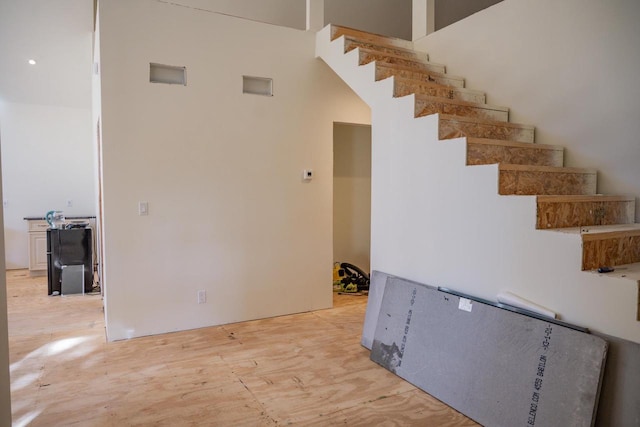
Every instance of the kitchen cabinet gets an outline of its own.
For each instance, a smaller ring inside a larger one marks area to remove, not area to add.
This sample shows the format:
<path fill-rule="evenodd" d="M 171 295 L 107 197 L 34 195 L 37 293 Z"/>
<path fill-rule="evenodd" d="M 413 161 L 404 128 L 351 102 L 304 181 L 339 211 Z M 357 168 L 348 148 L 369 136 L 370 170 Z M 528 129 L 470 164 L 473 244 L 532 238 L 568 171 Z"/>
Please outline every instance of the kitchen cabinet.
<path fill-rule="evenodd" d="M 29 262 L 29 274 L 33 276 L 47 275 L 47 255 L 46 232 L 49 227 L 49 225 L 45 219 L 41 217 L 25 217 L 28 224 L 28 240 Z M 95 236 L 95 229 L 96 221 L 95 217 L 77 217 L 73 216 L 65 219 L 66 224 L 90 222 L 89 223 Z M 93 262 L 94 266 L 96 261 L 95 240 L 94 238 Z"/>
<path fill-rule="evenodd" d="M 29 271 L 41 271 L 43 275 L 47 268 L 46 243 L 46 232 L 33 232 L 29 234 Z"/>
<path fill-rule="evenodd" d="M 36 220 L 28 220 L 28 240 L 29 262 L 29 273 L 33 276 L 46 274 L 47 266 L 46 241 L 46 231 L 49 227 L 47 221 L 42 219 L 38 219 Z"/>

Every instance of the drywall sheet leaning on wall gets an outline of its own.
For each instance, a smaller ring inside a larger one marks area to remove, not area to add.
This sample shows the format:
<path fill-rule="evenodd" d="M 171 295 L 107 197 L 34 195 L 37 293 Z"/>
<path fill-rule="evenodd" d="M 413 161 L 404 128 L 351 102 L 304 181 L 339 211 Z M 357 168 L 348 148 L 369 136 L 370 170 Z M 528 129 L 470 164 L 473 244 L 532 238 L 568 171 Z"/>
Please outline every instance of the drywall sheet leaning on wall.
<path fill-rule="evenodd" d="M 640 344 L 614 337 L 595 333 L 607 341 L 608 345 L 606 365 L 601 387 L 600 399 L 595 426 L 600 427 L 617 427 L 640 426 Z"/>
<path fill-rule="evenodd" d="M 386 284 L 388 279 L 395 276 L 382 272 L 373 270 L 371 274 L 369 291 L 361 341 L 362 346 L 363 346 L 371 351 L 372 347 L 375 332 Z M 414 283 L 405 279 L 403 280 L 408 283 Z M 437 288 L 424 285 L 420 285 L 435 289 Z"/>
<path fill-rule="evenodd" d="M 483 425 L 500 426 L 528 425 L 533 426 L 591 426 L 595 417 L 608 343 L 601 338 L 554 323 L 526 316 L 390 276 L 385 287 L 374 337 L 371 359 Z"/>
<path fill-rule="evenodd" d="M 362 335 L 361 342 L 362 346 L 370 350 L 372 349 L 373 341 L 377 322 L 381 304 L 387 279 L 392 276 L 385 273 L 373 270 L 371 274 L 370 281 L 370 286 L 368 296 Z"/>

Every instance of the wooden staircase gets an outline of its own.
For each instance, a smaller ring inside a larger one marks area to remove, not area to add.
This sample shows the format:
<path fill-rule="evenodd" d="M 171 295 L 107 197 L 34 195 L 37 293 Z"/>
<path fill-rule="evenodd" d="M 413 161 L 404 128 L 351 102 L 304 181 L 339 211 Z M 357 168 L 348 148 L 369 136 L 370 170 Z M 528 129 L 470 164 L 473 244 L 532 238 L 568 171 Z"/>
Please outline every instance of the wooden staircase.
<path fill-rule="evenodd" d="M 331 41 L 344 35 L 344 53 L 358 49 L 359 65 L 375 62 L 375 80 L 381 80 L 393 77 L 393 93 L 395 97 L 415 95 L 415 117 L 438 113 L 439 127 L 439 139 L 444 140 L 466 136 L 467 152 L 466 165 L 499 164 L 498 194 L 503 195 L 537 195 L 537 229 L 581 234 L 583 250 L 581 270 L 595 270 L 601 267 L 612 267 L 640 262 L 640 224 L 634 224 L 635 197 L 597 194 L 597 172 L 592 169 L 563 167 L 563 147 L 535 144 L 535 131 L 533 126 L 509 122 L 508 108 L 488 105 L 484 93 L 464 88 L 464 78 L 448 75 L 443 65 L 430 63 L 427 54 L 414 51 L 410 42 L 367 33 L 345 27 L 331 26 Z"/>

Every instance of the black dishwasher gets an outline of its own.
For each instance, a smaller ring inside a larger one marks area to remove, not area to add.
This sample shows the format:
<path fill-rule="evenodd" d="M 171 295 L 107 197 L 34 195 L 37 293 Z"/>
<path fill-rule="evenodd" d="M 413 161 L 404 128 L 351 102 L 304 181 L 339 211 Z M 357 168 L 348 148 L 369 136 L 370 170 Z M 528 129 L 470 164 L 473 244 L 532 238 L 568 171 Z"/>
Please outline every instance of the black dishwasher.
<path fill-rule="evenodd" d="M 67 293 L 87 293 L 93 290 L 92 241 L 92 228 L 54 229 L 47 230 L 47 261 L 48 295 L 59 295 L 63 293 L 63 281 L 81 283 L 80 288 L 67 286 Z"/>

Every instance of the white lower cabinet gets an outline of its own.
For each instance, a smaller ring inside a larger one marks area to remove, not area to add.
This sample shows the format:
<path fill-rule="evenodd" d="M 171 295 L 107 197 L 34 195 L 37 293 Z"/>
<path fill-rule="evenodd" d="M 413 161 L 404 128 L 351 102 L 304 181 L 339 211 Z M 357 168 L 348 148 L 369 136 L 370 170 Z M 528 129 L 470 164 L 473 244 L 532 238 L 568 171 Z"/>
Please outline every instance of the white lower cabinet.
<path fill-rule="evenodd" d="M 47 266 L 46 233 L 44 232 L 33 232 L 29 234 L 29 271 L 47 270 Z"/>
<path fill-rule="evenodd" d="M 46 220 L 28 220 L 28 239 L 29 261 L 29 269 L 30 275 L 42 275 L 46 274 L 47 266 L 46 232 L 49 226 Z"/>

